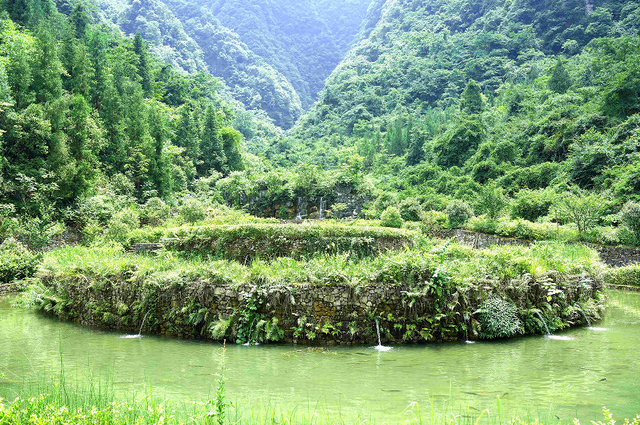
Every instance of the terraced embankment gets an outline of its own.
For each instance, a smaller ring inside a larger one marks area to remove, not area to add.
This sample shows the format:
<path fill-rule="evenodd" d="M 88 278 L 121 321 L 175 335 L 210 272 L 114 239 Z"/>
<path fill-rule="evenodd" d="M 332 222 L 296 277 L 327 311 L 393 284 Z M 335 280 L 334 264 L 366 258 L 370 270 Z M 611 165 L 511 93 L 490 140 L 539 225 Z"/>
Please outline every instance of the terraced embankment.
<path fill-rule="evenodd" d="M 604 268 L 594 251 L 584 247 L 557 244 L 505 247 L 479 250 L 454 244 L 434 245 L 423 240 L 411 243 L 413 249 L 369 251 L 365 257 L 347 249 L 327 254 L 321 249 L 304 257 L 296 247 L 318 246 L 299 238 L 287 237 L 280 246 L 295 247 L 286 252 L 275 250 L 271 256 L 257 249 L 252 262 L 206 259 L 201 256 L 180 257 L 170 251 L 153 257 L 123 253 L 119 248 L 67 248 L 46 254 L 38 275 L 38 284 L 32 286 L 26 296 L 30 303 L 63 319 L 86 325 L 127 332 L 138 331 L 144 316 L 149 314 L 142 332 L 186 338 L 225 339 L 240 342 L 280 341 L 313 344 L 376 343 L 375 320 L 379 321 L 383 343 L 406 343 L 500 338 L 542 332 L 546 323 L 552 331 L 582 324 L 581 307 L 592 320 L 598 320 L 601 311 Z M 174 249 L 201 252 L 224 252 L 229 259 L 237 260 L 248 253 L 236 247 L 265 246 L 281 237 L 265 235 L 265 229 L 239 232 L 235 226 L 234 233 L 243 235 L 243 241 L 232 246 L 221 242 L 229 230 L 193 229 L 175 233 Z M 357 238 L 371 238 L 371 230 L 365 229 Z M 330 236 L 316 232 L 318 238 Z M 348 237 L 341 234 L 330 237 Z"/>

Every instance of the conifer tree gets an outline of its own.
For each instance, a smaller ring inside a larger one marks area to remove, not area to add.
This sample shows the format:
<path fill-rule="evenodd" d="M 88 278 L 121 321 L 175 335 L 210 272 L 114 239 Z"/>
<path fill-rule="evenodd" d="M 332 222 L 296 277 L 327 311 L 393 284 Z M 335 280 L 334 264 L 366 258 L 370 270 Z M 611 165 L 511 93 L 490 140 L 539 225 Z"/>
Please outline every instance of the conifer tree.
<path fill-rule="evenodd" d="M 94 83 L 91 87 L 91 102 L 94 108 L 100 111 L 102 107 L 102 100 L 108 84 L 109 74 L 109 66 L 107 56 L 107 45 L 108 41 L 105 33 L 98 31 L 90 31 L 87 35 L 88 52 L 91 59 L 91 66 L 94 71 Z"/>
<path fill-rule="evenodd" d="M 28 50 L 27 44 L 22 38 L 16 38 L 11 44 L 9 51 L 9 59 L 7 69 L 8 80 L 11 87 L 16 109 L 22 109 L 26 107 L 36 99 L 31 89 L 31 85 L 33 81 L 31 66 L 28 58 L 26 54 Z"/>
<path fill-rule="evenodd" d="M 462 95 L 461 100 L 460 109 L 463 114 L 470 115 L 477 115 L 483 112 L 484 107 L 484 103 L 481 92 L 480 87 L 474 80 L 470 79 Z"/>
<path fill-rule="evenodd" d="M 16 23 L 23 26 L 27 26 L 31 21 L 32 10 L 31 6 L 31 2 L 28 0 L 7 0 L 5 4 L 5 8 L 8 13 L 10 18 Z"/>
<path fill-rule="evenodd" d="M 101 107 L 100 114 L 105 128 L 106 146 L 101 155 L 101 161 L 110 175 L 124 172 L 124 168 L 127 161 L 127 137 L 125 131 L 125 123 L 123 107 L 119 94 L 111 78 L 107 80 Z"/>
<path fill-rule="evenodd" d="M 151 71 L 150 71 L 147 48 L 139 31 L 137 32 L 134 38 L 134 51 L 138 57 L 138 74 L 141 79 L 142 86 L 145 97 L 149 98 L 153 95 L 152 86 Z"/>
<path fill-rule="evenodd" d="M 36 58 L 34 62 L 33 74 L 34 78 L 33 84 L 35 88 L 37 101 L 42 102 L 51 102 L 62 96 L 63 88 L 62 79 L 63 69 L 57 53 L 57 45 L 51 33 L 48 28 L 42 26 L 38 29 L 37 36 L 37 43 Z"/>
<path fill-rule="evenodd" d="M 185 148 L 185 154 L 195 165 L 200 157 L 200 138 L 198 132 L 197 124 L 190 109 L 189 105 L 185 105 L 181 108 L 180 117 L 176 134 L 176 145 Z"/>
<path fill-rule="evenodd" d="M 81 94 L 86 99 L 90 99 L 91 93 L 91 87 L 94 76 L 94 71 L 85 44 L 81 43 L 77 43 L 74 50 L 73 64 L 71 71 L 71 89 L 74 94 Z"/>
<path fill-rule="evenodd" d="M 549 89 L 557 93 L 562 94 L 566 93 L 570 87 L 572 83 L 569 75 L 564 66 L 563 62 L 559 60 L 554 67 L 553 72 L 551 78 L 548 83 Z"/>
<path fill-rule="evenodd" d="M 411 131 L 407 158 L 406 162 L 407 166 L 413 166 L 418 164 L 424 160 L 424 144 L 426 137 L 425 132 L 418 130 Z"/>
<path fill-rule="evenodd" d="M 8 78 L 5 67 L 3 62 L 0 62 L 0 110 L 5 110 L 13 104 L 13 99 L 11 93 L 11 88 L 9 84 Z"/>
<path fill-rule="evenodd" d="M 228 171 L 239 171 L 243 169 L 243 166 L 241 152 L 241 142 L 242 136 L 240 132 L 230 127 L 225 127 L 221 129 L 221 136 L 223 143 L 223 149 L 226 160 L 226 164 Z"/>
<path fill-rule="evenodd" d="M 221 118 L 212 105 L 209 105 L 205 111 L 202 129 L 201 143 L 200 147 L 202 158 L 202 162 L 197 167 L 198 175 L 203 176 L 208 174 L 211 169 L 220 172 L 225 172 L 226 159 L 220 134 L 221 126 Z"/>
<path fill-rule="evenodd" d="M 159 197 L 167 197 L 171 191 L 170 167 L 164 154 L 164 144 L 169 138 L 169 133 L 166 125 L 166 121 L 159 110 L 157 105 L 153 105 L 150 109 L 149 117 L 151 142 L 151 148 L 147 155 L 149 159 L 149 178 L 150 182 L 157 192 Z"/>
<path fill-rule="evenodd" d="M 69 189 L 68 197 L 74 199 L 84 192 L 90 187 L 95 171 L 95 161 L 94 154 L 91 150 L 91 137 L 89 129 L 93 126 L 90 122 L 90 107 L 82 95 L 76 93 L 71 102 L 67 134 L 69 139 L 69 157 L 74 162 L 75 168 Z"/>
<path fill-rule="evenodd" d="M 70 22 L 73 24 L 76 38 L 80 39 L 84 38 L 86 34 L 86 30 L 89 23 L 89 16 L 86 10 L 86 7 L 83 2 L 78 2 L 74 7 L 69 17 Z"/>

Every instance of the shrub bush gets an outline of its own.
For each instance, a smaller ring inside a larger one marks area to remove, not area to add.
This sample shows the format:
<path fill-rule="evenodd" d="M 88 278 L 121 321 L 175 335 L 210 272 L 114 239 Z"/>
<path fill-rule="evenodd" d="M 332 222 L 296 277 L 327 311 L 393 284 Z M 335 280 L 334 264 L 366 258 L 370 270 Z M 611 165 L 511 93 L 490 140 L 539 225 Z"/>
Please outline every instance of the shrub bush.
<path fill-rule="evenodd" d="M 198 221 L 203 220 L 206 216 L 206 207 L 203 202 L 197 199 L 193 198 L 186 198 L 183 202 L 179 209 L 179 212 L 182 218 L 188 223 L 194 223 Z"/>
<path fill-rule="evenodd" d="M 30 251 L 23 245 L 13 238 L 7 238 L 0 246 L 0 283 L 8 283 L 17 280 L 30 277 L 34 275 L 40 258 L 38 255 Z"/>
<path fill-rule="evenodd" d="M 128 234 L 132 231 L 140 227 L 139 213 L 131 207 L 118 212 L 110 219 L 107 231 L 107 236 L 111 239 L 121 243 L 127 243 Z"/>
<path fill-rule="evenodd" d="M 514 304 L 497 297 L 492 297 L 485 301 L 480 307 L 480 313 L 478 319 L 481 326 L 480 337 L 484 339 L 506 338 L 524 333 L 524 327 L 522 322 L 517 315 L 517 310 Z"/>
<path fill-rule="evenodd" d="M 442 212 L 438 211 L 429 211 L 423 214 L 423 219 L 420 225 L 422 231 L 425 235 L 429 235 L 435 232 L 448 228 L 448 218 L 446 214 Z"/>
<path fill-rule="evenodd" d="M 108 196 L 100 195 L 88 198 L 85 198 L 79 201 L 78 210 L 78 216 L 77 218 L 83 226 L 90 221 L 96 221 L 105 226 L 115 213 L 116 209 L 112 201 Z"/>
<path fill-rule="evenodd" d="M 534 191 L 526 189 L 520 191 L 512 203 L 511 208 L 511 218 L 520 218 L 534 222 L 539 218 L 548 215 L 551 207 L 556 197 L 554 193 L 548 190 L 538 190 Z"/>
<path fill-rule="evenodd" d="M 283 205 L 278 209 L 277 214 L 278 218 L 281 219 L 285 220 L 291 218 L 291 215 L 289 210 L 286 205 Z"/>
<path fill-rule="evenodd" d="M 170 211 L 170 207 L 161 199 L 157 197 L 149 199 L 142 208 L 140 216 L 141 219 L 144 224 L 148 224 L 153 226 L 157 226 L 163 223 L 169 216 Z"/>
<path fill-rule="evenodd" d="M 400 211 L 395 207 L 389 206 L 391 207 L 386 208 L 381 215 L 380 225 L 384 227 L 401 228 L 403 223 L 402 217 Z"/>
<path fill-rule="evenodd" d="M 462 226 L 473 216 L 473 212 L 470 206 L 465 202 L 458 200 L 454 200 L 450 202 L 445 211 L 446 216 L 447 215 L 449 223 L 449 227 L 454 228 L 458 228 Z"/>
<path fill-rule="evenodd" d="M 620 213 L 621 220 L 633 233 L 636 239 L 640 239 L 640 203 L 630 201 L 625 204 Z"/>
<path fill-rule="evenodd" d="M 394 193 L 387 192 L 383 192 L 379 194 L 374 203 L 374 209 L 381 212 L 385 210 L 389 207 L 397 204 L 397 195 Z"/>
<path fill-rule="evenodd" d="M 630 266 L 613 269 L 608 272 L 605 280 L 607 284 L 619 285 L 628 286 L 640 286 L 640 265 L 636 264 Z"/>
<path fill-rule="evenodd" d="M 399 209 L 402 219 L 406 221 L 410 221 L 417 222 L 421 221 L 424 213 L 423 209 L 421 205 L 417 199 L 413 198 L 408 198 L 399 203 Z"/>

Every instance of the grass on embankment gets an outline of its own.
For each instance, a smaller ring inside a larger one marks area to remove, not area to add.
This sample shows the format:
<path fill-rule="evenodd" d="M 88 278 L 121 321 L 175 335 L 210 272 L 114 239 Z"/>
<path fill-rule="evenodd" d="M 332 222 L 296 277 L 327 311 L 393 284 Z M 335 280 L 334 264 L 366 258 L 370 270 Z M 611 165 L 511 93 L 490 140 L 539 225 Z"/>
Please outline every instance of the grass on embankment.
<path fill-rule="evenodd" d="M 412 246 L 419 233 L 406 230 L 380 227 L 367 227 L 359 225 L 350 225 L 333 221 L 307 222 L 301 224 L 251 223 L 181 227 L 172 229 L 149 228 L 135 231 L 129 239 L 131 243 L 164 242 L 168 249 L 198 255 L 211 255 L 217 258 L 234 260 L 245 263 L 258 258 L 266 260 L 282 257 L 291 257 L 297 259 L 323 254 L 349 253 L 357 257 L 375 256 L 388 251 Z"/>
<path fill-rule="evenodd" d="M 618 268 L 609 269 L 606 275 L 605 282 L 610 285 L 625 286 L 629 286 L 640 287 L 640 264 L 637 264 Z"/>
<path fill-rule="evenodd" d="M 598 245 L 611 246 L 638 246 L 638 241 L 630 231 L 624 227 L 602 226 L 595 226 L 585 231 L 580 233 L 575 225 L 562 225 L 550 222 L 533 222 L 522 219 L 511 219 L 507 217 L 496 219 L 491 219 L 485 216 L 471 218 L 464 226 L 465 230 L 503 237 L 529 241 L 542 240 L 570 243 L 586 242 Z"/>
<path fill-rule="evenodd" d="M 213 284 L 219 283 L 241 285 L 349 284 L 358 285 L 387 283 L 411 286 L 432 278 L 437 270 L 455 285 L 481 282 L 503 283 L 528 275 L 538 277 L 551 272 L 566 276 L 601 276 L 604 270 L 596 252 L 584 246 L 553 243 L 538 243 L 528 247 L 508 246 L 479 250 L 453 243 L 432 243 L 424 241 L 420 247 L 387 253 L 373 258 L 354 258 L 347 254 L 315 256 L 305 260 L 279 258 L 269 262 L 259 260 L 245 266 L 232 261 L 218 260 L 211 261 L 203 257 L 181 257 L 165 250 L 156 256 L 128 254 L 117 244 L 95 247 L 67 247 L 45 253 L 38 274 L 39 278 L 51 281 L 80 278 L 115 279 L 123 278 L 130 281 L 150 279 L 159 283 L 184 282 L 198 280 Z"/>

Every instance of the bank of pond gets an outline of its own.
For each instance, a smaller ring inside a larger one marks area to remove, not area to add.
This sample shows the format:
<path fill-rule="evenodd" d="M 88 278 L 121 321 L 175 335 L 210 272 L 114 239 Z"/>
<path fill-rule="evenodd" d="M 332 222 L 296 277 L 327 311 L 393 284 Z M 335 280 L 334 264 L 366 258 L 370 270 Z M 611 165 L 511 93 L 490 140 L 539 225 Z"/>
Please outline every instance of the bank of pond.
<path fill-rule="evenodd" d="M 471 244 L 464 240 L 430 238 L 420 231 L 366 226 L 369 222 L 285 224 L 260 222 L 148 230 L 123 243 L 108 240 L 91 246 L 67 246 L 36 254 L 14 248 L 8 270 L 28 277 L 19 283 L 25 292 L 0 302 L 0 385 L 0 423 L 19 423 L 32 415 L 43 423 L 374 423 L 491 424 L 518 417 L 526 423 L 602 419 L 602 406 L 609 406 L 617 416 L 631 417 L 639 411 L 635 375 L 640 295 L 606 290 L 607 282 L 622 285 L 636 278 L 637 266 L 608 269 L 595 249 L 584 245 L 544 242 L 521 244 Z"/>
<path fill-rule="evenodd" d="M 557 339 L 542 335 L 487 341 L 394 346 L 390 351 L 379 351 L 372 345 L 341 346 L 320 348 L 285 344 L 239 345 L 214 343 L 144 335 L 139 339 L 125 333 L 94 330 L 15 306 L 15 297 L 0 299 L 0 398 L 0 418 L 6 423 L 22 423 L 21 418 L 39 418 L 44 423 L 216 423 L 215 401 L 223 381 L 224 401 L 234 403 L 225 407 L 226 423 L 397 423 L 496 424 L 519 418 L 515 423 L 571 423 L 575 417 L 584 423 L 606 420 L 601 411 L 605 405 L 616 419 L 632 418 L 640 411 L 637 350 L 640 339 L 640 293 L 607 291 L 607 307 L 599 323 L 556 332 Z M 17 404 L 11 402 L 21 396 Z"/>
<path fill-rule="evenodd" d="M 76 247 L 63 248 L 45 254 L 36 276 L 23 297 L 23 303 L 68 321 L 107 330 L 244 343 L 280 342 L 310 344 L 371 344 L 379 341 L 391 344 L 507 338 L 521 335 L 549 333 L 598 320 L 603 310 L 603 278 L 606 270 L 595 252 L 587 247 L 552 243 L 540 243 L 529 246 L 506 246 L 480 250 L 450 242 L 424 240 L 369 256 L 356 256 L 350 252 L 321 254 L 306 258 L 279 257 L 265 261 L 255 258 L 249 263 L 164 250 L 153 256 L 123 252 L 120 246 Z"/>

